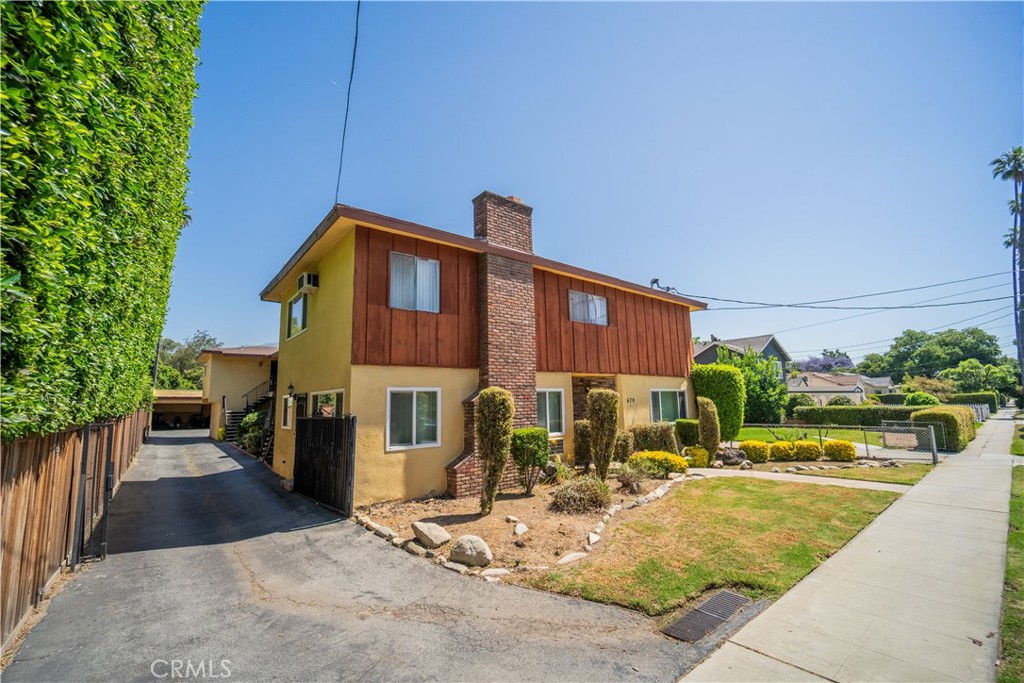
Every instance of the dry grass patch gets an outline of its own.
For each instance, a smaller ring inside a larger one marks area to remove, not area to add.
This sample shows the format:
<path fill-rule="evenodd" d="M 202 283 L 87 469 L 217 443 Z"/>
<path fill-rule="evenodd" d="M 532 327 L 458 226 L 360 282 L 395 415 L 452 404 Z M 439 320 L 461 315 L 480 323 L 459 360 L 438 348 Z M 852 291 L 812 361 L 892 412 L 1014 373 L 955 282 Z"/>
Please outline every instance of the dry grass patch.
<path fill-rule="evenodd" d="M 729 586 L 753 598 L 777 598 L 843 545 L 899 496 L 895 493 L 743 478 L 723 478 L 689 481 L 653 504 L 619 514 L 591 556 L 577 565 L 518 577 L 518 581 L 535 587 L 636 609 L 651 615 L 661 615 L 713 588 Z"/>

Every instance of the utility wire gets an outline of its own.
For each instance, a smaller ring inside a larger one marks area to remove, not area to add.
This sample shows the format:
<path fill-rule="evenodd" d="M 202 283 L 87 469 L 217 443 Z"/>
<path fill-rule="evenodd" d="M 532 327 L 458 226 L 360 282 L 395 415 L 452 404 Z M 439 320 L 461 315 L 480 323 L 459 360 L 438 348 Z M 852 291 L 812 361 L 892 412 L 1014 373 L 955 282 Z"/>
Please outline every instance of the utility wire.
<path fill-rule="evenodd" d="M 859 308 L 863 309 L 874 308 L 882 309 L 887 307 L 830 307 L 817 305 L 893 294 L 945 286 L 1003 275 L 1008 273 L 1006 271 L 922 286 L 857 295 L 824 300 L 794 303 L 772 303 L 731 299 L 702 295 L 680 294 L 684 296 L 700 300 L 718 301 L 729 303 L 745 304 L 741 307 L 720 307 L 708 310 L 747 310 L 752 307 L 763 308 L 820 308 L 841 309 L 848 308 L 852 309 Z M 889 308 L 904 308 L 902 306 Z"/>
<path fill-rule="evenodd" d="M 359 30 L 359 22 L 361 6 L 361 0 L 357 0 L 356 9 L 355 25 L 353 47 L 349 78 L 347 89 L 339 162 L 334 201 L 337 205 L 340 195 L 340 185 L 341 181 L 348 120 L 349 116 L 351 95 L 355 69 Z"/>

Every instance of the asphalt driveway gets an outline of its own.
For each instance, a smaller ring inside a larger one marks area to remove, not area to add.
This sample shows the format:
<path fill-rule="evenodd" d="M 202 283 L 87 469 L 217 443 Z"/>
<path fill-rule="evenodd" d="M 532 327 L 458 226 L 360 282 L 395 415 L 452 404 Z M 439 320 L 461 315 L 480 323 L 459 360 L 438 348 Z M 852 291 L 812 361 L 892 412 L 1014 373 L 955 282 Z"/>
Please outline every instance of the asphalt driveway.
<path fill-rule="evenodd" d="M 174 661 L 191 662 L 193 674 L 201 662 L 224 678 L 225 667 L 235 680 L 360 680 L 531 681 L 674 680 L 707 654 L 705 649 L 676 642 L 657 634 L 655 622 L 636 613 L 521 588 L 462 577 L 392 547 L 353 524 L 279 487 L 277 480 L 263 465 L 194 431 L 156 435 L 143 451 L 111 506 L 109 557 L 72 578 L 51 603 L 47 616 L 30 632 L 3 676 L 6 681 L 92 681 L 169 679 Z"/>

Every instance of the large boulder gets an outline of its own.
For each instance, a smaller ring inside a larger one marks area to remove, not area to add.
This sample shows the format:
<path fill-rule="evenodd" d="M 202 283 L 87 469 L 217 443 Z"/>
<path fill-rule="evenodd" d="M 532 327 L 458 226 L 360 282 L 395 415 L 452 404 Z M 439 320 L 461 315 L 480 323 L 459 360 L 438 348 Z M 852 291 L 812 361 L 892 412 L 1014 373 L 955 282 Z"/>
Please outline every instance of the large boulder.
<path fill-rule="evenodd" d="M 736 448 L 726 447 L 721 449 L 720 454 L 722 462 L 725 466 L 736 466 L 741 464 L 747 459 L 744 452 Z"/>
<path fill-rule="evenodd" d="M 411 525 L 412 529 L 417 539 L 420 543 L 428 548 L 433 549 L 437 548 L 451 540 L 451 535 L 442 526 L 433 523 L 416 521 Z"/>
<path fill-rule="evenodd" d="M 487 566 L 493 560 L 493 555 L 489 547 L 482 538 L 472 535 L 464 535 L 455 541 L 450 551 L 450 561 L 474 567 L 480 567 Z"/>

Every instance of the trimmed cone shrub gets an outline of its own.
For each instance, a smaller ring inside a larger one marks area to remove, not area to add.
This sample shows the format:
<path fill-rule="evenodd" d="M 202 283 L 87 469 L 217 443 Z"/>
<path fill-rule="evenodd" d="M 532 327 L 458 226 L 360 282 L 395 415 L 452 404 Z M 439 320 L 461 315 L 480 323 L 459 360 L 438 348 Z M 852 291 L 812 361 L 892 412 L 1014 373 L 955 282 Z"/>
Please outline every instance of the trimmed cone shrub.
<path fill-rule="evenodd" d="M 697 400 L 699 415 L 699 428 L 700 445 L 711 454 L 717 453 L 721 438 L 720 422 L 716 406 L 711 399 L 699 396 Z"/>
<path fill-rule="evenodd" d="M 795 393 L 797 394 L 790 394 L 786 406 L 786 418 L 794 418 L 794 412 L 797 407 L 806 406 L 811 407 L 816 405 L 814 399 L 808 394 Z"/>
<path fill-rule="evenodd" d="M 747 459 L 754 463 L 762 463 L 767 462 L 770 454 L 770 445 L 766 442 L 754 440 L 748 440 L 740 443 L 739 448 L 745 455 Z"/>
<path fill-rule="evenodd" d="M 663 451 L 678 454 L 679 450 L 675 435 L 675 424 L 667 422 L 660 422 L 656 423 L 646 423 L 629 426 L 628 431 L 633 435 L 635 451 Z"/>
<path fill-rule="evenodd" d="M 741 370 L 735 367 L 716 363 L 707 365 L 696 365 L 692 368 L 691 377 L 697 397 L 710 398 L 716 405 L 720 422 L 721 439 L 730 441 L 736 438 L 743 423 L 746 397 L 745 383 Z"/>
<path fill-rule="evenodd" d="M 514 401 L 511 393 L 499 387 L 490 387 L 479 392 L 477 399 L 476 418 L 477 446 L 484 472 L 483 489 L 481 495 L 481 515 L 490 514 L 511 449 L 514 411 Z"/>
<path fill-rule="evenodd" d="M 852 462 L 856 460 L 857 451 L 855 446 L 852 442 L 844 440 L 829 440 L 824 443 L 823 452 L 826 460 Z"/>
<path fill-rule="evenodd" d="M 634 452 L 634 444 L 632 434 L 626 431 L 618 431 L 615 438 L 614 453 L 614 458 L 617 462 L 624 463 L 628 460 L 629 456 Z"/>
<path fill-rule="evenodd" d="M 793 442 L 781 441 L 775 441 L 770 446 L 770 460 L 777 461 L 790 461 L 795 460 L 795 448 Z"/>
<path fill-rule="evenodd" d="M 633 454 L 627 463 L 645 462 L 656 468 L 662 477 L 666 477 L 673 472 L 687 472 L 687 461 L 681 456 L 666 452 L 658 452 L 642 451 Z"/>
<path fill-rule="evenodd" d="M 695 419 L 684 419 L 682 418 L 675 421 L 675 427 L 677 444 L 681 448 L 698 445 L 699 441 L 699 421 Z"/>
<path fill-rule="evenodd" d="M 826 405 L 829 406 L 854 406 L 855 402 L 847 396 L 841 395 L 837 395 L 829 399 Z"/>
<path fill-rule="evenodd" d="M 911 420 L 915 423 L 943 425 L 945 432 L 945 448 L 949 450 L 962 451 L 976 435 L 973 409 L 963 406 L 946 405 L 918 410 L 911 415 Z M 923 435 L 919 435 L 919 448 L 929 448 L 930 444 L 922 443 Z M 940 429 L 936 427 L 935 431 L 937 440 L 941 443 Z"/>
<path fill-rule="evenodd" d="M 923 391 L 917 391 L 906 395 L 904 405 L 909 406 L 917 406 L 924 407 L 941 405 L 941 401 L 935 396 Z"/>
<path fill-rule="evenodd" d="M 815 461 L 820 459 L 822 455 L 822 447 L 820 443 L 816 441 L 801 440 L 794 443 L 794 459 L 800 461 Z"/>
<path fill-rule="evenodd" d="M 579 514 L 602 510 L 610 505 L 612 496 L 609 487 L 603 482 L 593 476 L 581 476 L 570 480 L 557 488 L 553 491 L 550 505 L 553 510 L 560 512 L 572 514 Z"/>
<path fill-rule="evenodd" d="M 578 467 L 582 468 L 584 474 L 589 472 L 591 461 L 590 434 L 590 425 L 589 421 L 584 419 L 574 421 L 574 447 L 573 464 Z"/>
<path fill-rule="evenodd" d="M 611 389 L 592 389 L 587 395 L 587 418 L 590 424 L 590 449 L 597 476 L 602 482 L 606 480 L 609 466 L 612 459 L 617 429 L 619 410 L 619 394 Z"/>
<path fill-rule="evenodd" d="M 542 427 L 529 427 L 514 430 L 512 434 L 511 449 L 511 455 L 517 467 L 519 483 L 523 486 L 527 495 L 532 495 L 533 488 L 539 479 L 541 473 L 548 463 L 550 456 L 550 444 L 547 430 Z"/>
<path fill-rule="evenodd" d="M 710 466 L 710 457 L 707 450 L 700 446 L 690 446 L 685 449 L 685 455 L 692 459 L 692 465 L 696 468 L 706 468 Z"/>

